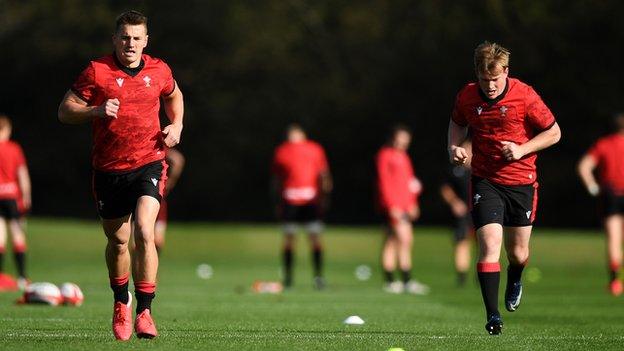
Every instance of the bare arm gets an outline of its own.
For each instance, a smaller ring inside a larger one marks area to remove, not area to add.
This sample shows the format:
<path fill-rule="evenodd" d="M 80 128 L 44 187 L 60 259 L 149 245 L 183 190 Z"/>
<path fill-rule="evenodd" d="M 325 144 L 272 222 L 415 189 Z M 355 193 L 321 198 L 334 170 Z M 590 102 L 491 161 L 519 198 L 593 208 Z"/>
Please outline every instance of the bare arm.
<path fill-rule="evenodd" d="M 21 191 L 23 204 L 25 209 L 30 209 L 32 204 L 31 191 L 31 182 L 27 165 L 23 165 L 18 168 L 17 173 L 19 186 Z"/>
<path fill-rule="evenodd" d="M 507 141 L 503 142 L 503 149 L 502 147 L 503 156 L 509 161 L 516 161 L 527 155 L 547 148 L 557 143 L 561 137 L 561 131 L 559 125 L 556 123 L 550 128 L 541 132 L 525 143 L 520 145 Z"/>
<path fill-rule="evenodd" d="M 465 148 L 460 146 L 466 139 L 468 129 L 457 124 L 451 119 L 449 122 L 448 135 L 448 146 L 449 158 L 451 163 L 460 165 L 466 163 L 468 159 L 468 154 Z"/>
<path fill-rule="evenodd" d="M 163 129 L 162 133 L 165 137 L 164 142 L 169 148 L 179 144 L 183 127 L 184 104 L 183 95 L 177 84 L 176 85 L 174 91 L 169 95 L 163 98 L 165 112 L 171 123 Z"/>
<path fill-rule="evenodd" d="M 105 117 L 116 118 L 119 107 L 119 99 L 109 99 L 99 106 L 89 106 L 87 102 L 83 100 L 72 91 L 68 90 L 59 106 L 58 113 L 58 118 L 60 122 L 67 124 L 81 124 L 89 122 L 96 118 Z"/>
<path fill-rule="evenodd" d="M 593 196 L 598 195 L 600 191 L 600 187 L 593 173 L 597 165 L 596 161 L 591 155 L 587 154 L 579 161 L 577 168 L 578 173 L 585 187 L 589 193 Z"/>
<path fill-rule="evenodd" d="M 461 217 L 465 215 L 468 211 L 468 206 L 456 193 L 450 185 L 446 184 L 442 184 L 440 191 L 441 195 L 444 200 L 449 206 L 451 210 L 456 217 Z"/>
<path fill-rule="evenodd" d="M 185 158 L 182 153 L 175 149 L 169 149 L 167 152 L 167 162 L 170 168 L 169 174 L 166 185 L 165 190 L 167 194 L 174 188 L 178 181 L 183 170 L 185 163 Z"/>

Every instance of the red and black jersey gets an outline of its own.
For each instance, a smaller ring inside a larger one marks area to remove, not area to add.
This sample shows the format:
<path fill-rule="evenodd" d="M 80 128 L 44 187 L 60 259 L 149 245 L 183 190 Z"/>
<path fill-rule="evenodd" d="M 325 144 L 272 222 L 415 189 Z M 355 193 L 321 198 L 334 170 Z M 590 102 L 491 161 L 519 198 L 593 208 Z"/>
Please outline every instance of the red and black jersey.
<path fill-rule="evenodd" d="M 397 208 L 407 212 L 413 209 L 418 203 L 418 197 L 422 190 L 422 186 L 419 180 L 415 176 L 411 160 L 406 152 L 395 148 L 386 146 L 381 148 L 376 157 L 378 199 L 380 207 L 385 210 L 393 208 Z"/>
<path fill-rule="evenodd" d="M 22 149 L 19 144 L 13 141 L 0 142 L 0 199 L 19 200 L 21 196 L 18 180 L 18 169 L 21 167 L 26 165 L 26 161 Z"/>
<path fill-rule="evenodd" d="M 324 150 L 320 144 L 307 140 L 300 142 L 285 142 L 276 148 L 274 155 L 272 167 L 272 172 L 278 176 L 281 182 L 281 190 L 282 198 L 286 203 L 294 205 L 300 205 L 309 204 L 317 201 L 319 197 L 320 175 L 329 170 L 328 164 Z"/>
<path fill-rule="evenodd" d="M 487 99 L 477 83 L 470 83 L 463 88 L 457 96 L 452 116 L 452 121 L 461 126 L 468 126 L 472 132 L 473 153 L 472 164 L 474 176 L 485 178 L 496 183 L 506 185 L 523 185 L 530 184 L 536 181 L 537 177 L 535 164 L 537 157 L 536 153 L 529 154 L 517 161 L 509 161 L 504 158 L 502 151 L 504 141 L 509 141 L 520 145 L 525 143 L 541 132 L 552 127 L 556 122 L 552 113 L 532 87 L 516 79 L 510 78 L 503 93 L 495 99 Z"/>
<path fill-rule="evenodd" d="M 144 54 L 138 68 L 127 68 L 120 64 L 116 56 L 112 54 L 90 62 L 88 66 L 80 75 L 71 88 L 74 93 L 91 106 L 99 106 L 108 99 L 117 98 L 120 102 L 117 118 L 98 118 L 93 120 L 93 133 L 94 145 L 92 155 L 92 164 L 95 169 L 101 171 L 123 171 L 132 170 L 165 157 L 163 139 L 159 119 L 160 97 L 170 95 L 175 89 L 175 84 L 170 67 L 163 61 Z"/>
<path fill-rule="evenodd" d="M 602 187 L 606 187 L 616 195 L 620 196 L 624 195 L 624 135 L 621 133 L 617 133 L 599 139 L 592 147 L 588 153 L 596 162 L 599 170 L 599 177 Z"/>

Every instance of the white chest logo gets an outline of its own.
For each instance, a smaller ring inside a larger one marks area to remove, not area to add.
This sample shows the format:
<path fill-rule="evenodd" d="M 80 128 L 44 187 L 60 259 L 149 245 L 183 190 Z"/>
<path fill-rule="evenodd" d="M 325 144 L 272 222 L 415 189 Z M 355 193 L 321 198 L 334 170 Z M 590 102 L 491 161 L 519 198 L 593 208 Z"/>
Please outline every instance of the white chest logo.
<path fill-rule="evenodd" d="M 150 87 L 151 78 L 149 76 L 145 76 L 143 79 L 143 81 L 144 81 L 146 85 L 144 86 L 149 87 Z"/>
<path fill-rule="evenodd" d="M 500 113 L 501 112 L 503 116 L 505 116 L 508 109 L 506 106 L 502 106 L 500 109 Z"/>
<path fill-rule="evenodd" d="M 478 106 L 476 109 L 478 115 L 480 115 L 482 113 L 483 109 L 481 106 Z"/>
<path fill-rule="evenodd" d="M 119 87 L 122 87 L 124 80 L 123 78 L 116 78 L 116 81 Z"/>

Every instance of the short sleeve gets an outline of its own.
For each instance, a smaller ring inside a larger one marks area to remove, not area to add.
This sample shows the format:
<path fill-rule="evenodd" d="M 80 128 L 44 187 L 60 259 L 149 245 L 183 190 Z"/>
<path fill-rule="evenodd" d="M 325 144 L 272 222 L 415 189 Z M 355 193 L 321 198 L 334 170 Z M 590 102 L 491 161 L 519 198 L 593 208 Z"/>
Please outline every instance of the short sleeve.
<path fill-rule="evenodd" d="M 92 102 L 95 95 L 96 84 L 95 83 L 95 70 L 93 64 L 89 64 L 89 66 L 84 69 L 78 77 L 72 86 L 71 89 L 74 93 L 84 101 L 88 103 Z"/>
<path fill-rule="evenodd" d="M 551 128 L 556 122 L 553 114 L 533 88 L 529 87 L 526 98 L 526 112 L 529 123 L 536 131 L 540 132 Z"/>
<path fill-rule="evenodd" d="M 321 172 L 325 172 L 329 170 L 328 162 L 327 159 L 326 154 L 323 148 L 319 145 L 318 147 L 319 153 L 318 165 L 320 173 Z"/>
<path fill-rule="evenodd" d="M 461 110 L 460 105 L 461 107 L 461 93 L 462 92 L 458 93 L 456 97 L 455 102 L 452 113 L 451 118 L 453 122 L 462 127 L 466 127 L 468 123 L 467 119 L 465 115 Z"/>
<path fill-rule="evenodd" d="M 170 68 L 166 63 L 162 62 L 163 79 L 164 83 L 161 89 L 161 96 L 167 96 L 171 95 L 174 91 L 176 86 L 176 83 L 173 77 L 172 72 Z"/>
<path fill-rule="evenodd" d="M 18 144 L 15 144 L 15 161 L 17 166 L 20 167 L 26 164 L 26 160 L 22 149 Z"/>
<path fill-rule="evenodd" d="M 597 164 L 600 164 L 603 158 L 604 152 L 604 146 L 603 148 L 604 143 L 600 141 L 599 141 L 593 145 L 590 149 L 587 154 L 593 158 Z"/>

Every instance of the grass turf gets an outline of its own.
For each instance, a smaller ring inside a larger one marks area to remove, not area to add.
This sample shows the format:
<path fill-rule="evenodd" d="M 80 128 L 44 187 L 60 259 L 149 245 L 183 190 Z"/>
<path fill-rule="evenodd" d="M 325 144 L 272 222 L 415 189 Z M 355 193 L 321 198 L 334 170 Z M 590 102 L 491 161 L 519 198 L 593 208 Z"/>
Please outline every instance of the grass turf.
<path fill-rule="evenodd" d="M 276 226 L 258 225 L 171 224 L 161 262 L 158 291 L 153 313 L 161 335 L 153 340 L 132 339 L 127 343 L 114 342 L 110 328 L 112 304 L 103 258 L 104 239 L 98 223 L 85 221 L 33 219 L 29 224 L 29 272 L 33 281 L 74 282 L 81 286 L 87 298 L 81 308 L 13 305 L 18 293 L 0 293 L 0 350 L 334 350 L 386 350 L 394 346 L 407 350 L 483 350 L 622 349 L 623 300 L 608 296 L 605 289 L 604 239 L 596 232 L 555 231 L 537 228 L 533 237 L 531 262 L 525 277 L 525 292 L 519 312 L 502 314 L 505 324 L 503 336 L 487 336 L 484 327 L 484 314 L 479 289 L 473 278 L 465 289 L 455 288 L 451 256 L 450 230 L 416 227 L 414 256 L 414 276 L 431 286 L 433 292 L 427 296 L 391 295 L 382 292 L 378 259 L 381 242 L 380 227 L 330 227 L 325 236 L 327 291 L 313 291 L 307 242 L 304 236 L 299 236 L 295 288 L 280 295 L 253 294 L 249 289 L 254 280 L 278 280 L 280 235 Z M 355 279 L 354 269 L 363 264 L 371 267 L 373 274 L 369 281 Z M 197 265 L 210 264 L 215 272 L 211 279 L 200 279 L 196 273 Z M 346 326 L 341 323 L 348 315 L 360 315 L 367 323 L 361 326 Z M 5 255 L 6 271 L 13 272 L 10 255 Z"/>

